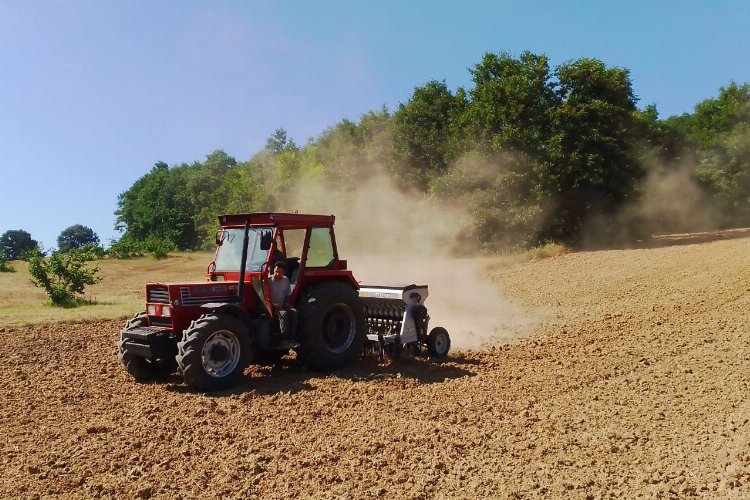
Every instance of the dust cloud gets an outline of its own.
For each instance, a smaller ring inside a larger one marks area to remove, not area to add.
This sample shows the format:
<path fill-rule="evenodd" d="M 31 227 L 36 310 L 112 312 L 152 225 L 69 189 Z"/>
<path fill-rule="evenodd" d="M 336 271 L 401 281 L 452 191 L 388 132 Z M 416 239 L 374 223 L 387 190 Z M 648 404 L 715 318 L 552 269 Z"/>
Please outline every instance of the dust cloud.
<path fill-rule="evenodd" d="M 639 217 L 648 221 L 653 232 L 694 231 L 714 230 L 720 226 L 720 218 L 718 213 L 710 208 L 706 202 L 704 191 L 698 186 L 693 177 L 695 170 L 695 165 L 686 164 L 670 168 L 660 167 L 651 171 L 644 184 L 642 201 L 636 207 L 635 212 Z"/>
<path fill-rule="evenodd" d="M 429 297 L 425 303 L 431 318 L 430 327 L 443 326 L 449 331 L 454 349 L 477 349 L 518 337 L 522 328 L 532 322 L 520 306 L 512 303 L 502 296 L 497 284 L 490 281 L 487 275 L 488 258 L 457 258 L 462 253 L 476 256 L 477 250 L 469 247 L 462 251 L 459 240 L 462 230 L 469 222 L 469 215 L 461 207 L 437 203 L 418 192 L 407 192 L 397 189 L 385 175 L 372 175 L 358 183 L 354 192 L 339 191 L 321 183 L 309 182 L 303 184 L 282 203 L 280 208 L 285 210 L 336 215 L 337 245 L 341 258 L 346 259 L 357 280 L 364 285 L 398 285 L 417 284 L 429 286 Z"/>
<path fill-rule="evenodd" d="M 634 202 L 625 206 L 617 213 L 611 216 L 598 216 L 590 218 L 587 222 L 583 232 L 583 248 L 599 247 L 644 242 L 652 243 L 655 236 L 667 233 L 710 231 L 720 228 L 724 222 L 718 211 L 712 207 L 704 191 L 694 179 L 695 163 L 688 161 L 681 163 L 649 165 L 648 174 L 640 186 L 640 194 Z"/>

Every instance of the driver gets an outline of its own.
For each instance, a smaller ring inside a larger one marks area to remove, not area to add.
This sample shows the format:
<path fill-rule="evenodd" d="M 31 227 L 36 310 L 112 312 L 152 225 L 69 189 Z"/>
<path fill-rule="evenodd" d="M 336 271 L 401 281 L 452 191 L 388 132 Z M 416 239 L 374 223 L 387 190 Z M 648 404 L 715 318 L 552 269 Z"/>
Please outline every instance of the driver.
<path fill-rule="evenodd" d="M 274 266 L 274 270 L 269 282 L 271 294 L 271 302 L 278 315 L 281 335 L 288 339 L 292 338 L 296 329 L 296 324 L 297 312 L 290 303 L 291 287 L 289 280 L 286 276 L 286 262 L 282 261 L 277 261 Z"/>

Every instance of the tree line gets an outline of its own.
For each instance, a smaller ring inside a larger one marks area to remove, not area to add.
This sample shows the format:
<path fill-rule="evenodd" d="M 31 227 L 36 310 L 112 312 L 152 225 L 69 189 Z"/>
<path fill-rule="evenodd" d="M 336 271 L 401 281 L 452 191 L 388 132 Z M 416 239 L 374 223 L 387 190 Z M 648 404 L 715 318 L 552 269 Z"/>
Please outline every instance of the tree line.
<path fill-rule="evenodd" d="M 22 229 L 15 230 L 6 230 L 0 237 L 0 258 L 8 261 L 25 259 L 31 251 L 37 250 L 42 251 L 39 242 L 33 239 L 30 233 Z M 57 239 L 58 246 L 57 251 L 65 253 L 75 249 L 81 249 L 88 246 L 93 247 L 100 247 L 100 241 L 98 235 L 89 227 L 79 224 L 74 224 L 61 232 Z"/>
<path fill-rule="evenodd" d="M 119 245 L 159 242 L 184 250 L 211 247 L 218 213 L 278 210 L 293 190 L 309 181 L 355 196 L 364 178 L 387 174 L 399 188 L 440 203 L 450 201 L 471 213 L 471 222 L 461 234 L 488 252 L 553 242 L 578 245 L 594 232 L 603 243 L 619 237 L 640 238 L 655 230 L 695 230 L 662 213 L 646 215 L 636 208 L 648 194 L 648 178 L 684 170 L 698 197 L 694 208 L 713 214 L 715 227 L 746 225 L 750 222 L 750 85 L 733 83 L 719 90 L 719 95 L 696 104 L 694 112 L 661 119 L 655 104 L 639 108 L 628 70 L 585 57 L 551 68 L 547 56 L 525 52 L 517 58 L 507 53 L 488 53 L 470 69 L 472 86 L 451 91 L 443 81 L 432 80 L 414 89 L 410 98 L 391 113 L 385 108 L 365 113 L 357 122 L 345 119 L 299 146 L 280 128 L 269 137 L 265 148 L 243 163 L 220 151 L 212 152 L 205 161 L 171 166 L 160 162 L 118 197 L 116 227 L 124 232 Z"/>

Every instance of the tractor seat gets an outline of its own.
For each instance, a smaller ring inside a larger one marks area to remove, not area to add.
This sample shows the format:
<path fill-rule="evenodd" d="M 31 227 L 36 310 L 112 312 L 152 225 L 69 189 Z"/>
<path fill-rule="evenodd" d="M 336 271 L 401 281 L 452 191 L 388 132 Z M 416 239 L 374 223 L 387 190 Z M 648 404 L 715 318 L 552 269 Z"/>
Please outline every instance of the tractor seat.
<path fill-rule="evenodd" d="M 289 278 L 291 284 L 294 285 L 297 279 L 300 267 L 299 263 L 299 259 L 300 258 L 296 257 L 286 259 L 287 267 L 287 274 Z"/>

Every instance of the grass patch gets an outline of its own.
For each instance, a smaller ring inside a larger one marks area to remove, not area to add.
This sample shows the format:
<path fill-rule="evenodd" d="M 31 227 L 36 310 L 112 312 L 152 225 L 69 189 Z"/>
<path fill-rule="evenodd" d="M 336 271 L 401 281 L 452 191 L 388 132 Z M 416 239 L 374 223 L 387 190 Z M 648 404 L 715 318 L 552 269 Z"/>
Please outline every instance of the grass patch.
<path fill-rule="evenodd" d="M 525 251 L 519 251 L 515 253 L 510 253 L 495 255 L 491 257 L 487 257 L 487 265 L 485 266 L 488 271 L 499 271 L 515 265 L 523 264 L 532 261 L 540 260 L 559 256 L 567 254 L 571 252 L 569 248 L 563 245 L 555 243 L 550 243 Z"/>
<path fill-rule="evenodd" d="M 208 264 L 214 256 L 208 252 L 195 253 L 175 253 L 163 260 L 156 260 L 150 256 L 126 260 L 108 259 L 94 262 L 99 265 L 100 283 L 86 287 L 86 294 L 81 305 L 74 308 L 63 308 L 50 306 L 45 291 L 32 285 L 27 263 L 15 260 L 13 264 L 17 272 L 0 274 L 0 327 L 14 327 L 51 322 L 76 322 L 126 318 L 143 309 L 145 304 L 145 284 L 149 282 L 173 282 L 204 281 Z"/>
<path fill-rule="evenodd" d="M 570 253 L 570 249 L 563 245 L 555 243 L 548 243 L 544 245 L 532 249 L 527 252 L 527 256 L 529 260 L 537 260 L 560 256 Z"/>

